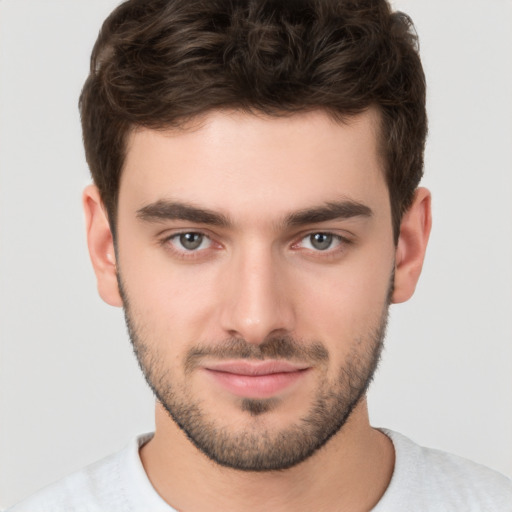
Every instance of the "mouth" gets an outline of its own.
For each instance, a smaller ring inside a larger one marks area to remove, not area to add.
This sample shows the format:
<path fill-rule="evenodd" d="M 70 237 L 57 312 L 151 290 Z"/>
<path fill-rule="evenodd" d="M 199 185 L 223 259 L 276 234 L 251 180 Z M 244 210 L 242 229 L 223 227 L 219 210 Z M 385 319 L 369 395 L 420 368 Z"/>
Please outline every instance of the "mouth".
<path fill-rule="evenodd" d="M 213 381 L 217 385 L 237 396 L 245 398 L 261 399 L 270 398 L 287 390 L 303 378 L 312 370 L 310 366 L 275 360 L 271 361 L 236 361 L 226 361 L 209 363 L 201 367 Z"/>

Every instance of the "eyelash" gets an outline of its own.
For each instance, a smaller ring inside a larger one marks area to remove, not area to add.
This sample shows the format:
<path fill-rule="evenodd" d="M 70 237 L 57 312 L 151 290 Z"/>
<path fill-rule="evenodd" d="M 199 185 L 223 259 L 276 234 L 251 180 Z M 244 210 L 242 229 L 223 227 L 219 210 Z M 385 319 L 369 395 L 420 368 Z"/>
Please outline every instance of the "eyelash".
<path fill-rule="evenodd" d="M 312 231 L 305 234 L 301 234 L 297 241 L 291 244 L 292 249 L 308 252 L 312 257 L 329 258 L 333 258 L 337 257 L 346 250 L 349 245 L 354 244 L 351 239 L 329 231 Z M 190 230 L 178 232 L 164 238 L 160 243 L 181 259 L 196 259 L 206 255 L 204 253 L 216 245 L 216 248 L 222 248 L 222 245 L 214 241 L 211 236 L 203 232 Z M 203 237 L 202 244 L 205 239 L 209 241 L 208 247 L 188 250 L 183 247 L 178 249 L 173 241 L 177 240 L 184 235 L 198 235 Z M 329 247 L 324 250 L 299 247 L 300 244 L 316 235 L 320 235 L 332 237 L 332 241 L 337 243 L 334 248 Z"/>
<path fill-rule="evenodd" d="M 340 234 L 328 231 L 311 231 L 302 235 L 290 246 L 298 252 L 307 260 L 326 264 L 331 262 L 335 263 L 339 261 L 344 257 L 350 246 L 356 242 L 352 239 L 341 235 Z M 310 240 L 315 235 L 326 235 L 332 237 L 333 242 L 335 242 L 335 246 L 322 250 L 312 248 L 304 247 L 306 241 Z"/>
<path fill-rule="evenodd" d="M 204 255 L 204 252 L 211 248 L 215 243 L 212 238 L 212 237 L 203 232 L 189 230 L 191 231 L 182 231 L 171 235 L 164 238 L 160 243 L 175 255 L 182 259 L 195 259 Z M 201 246 L 204 240 L 210 241 L 208 248 L 187 250 L 186 248 L 182 247 L 181 249 L 177 248 L 173 242 L 173 241 L 177 239 L 179 244 L 179 238 L 186 235 L 198 235 L 204 238 L 201 244 Z M 218 248 L 222 246 L 217 243 Z"/>
<path fill-rule="evenodd" d="M 301 236 L 300 240 L 292 245 L 292 248 L 296 248 L 299 250 L 303 250 L 311 252 L 311 253 L 320 257 L 333 256 L 337 256 L 341 252 L 345 250 L 348 245 L 352 244 L 352 240 L 338 234 L 327 231 L 314 231 Z M 330 242 L 337 244 L 333 247 L 330 246 L 324 249 L 299 247 L 298 246 L 308 240 L 312 242 L 312 237 L 319 235 L 331 238 Z"/>

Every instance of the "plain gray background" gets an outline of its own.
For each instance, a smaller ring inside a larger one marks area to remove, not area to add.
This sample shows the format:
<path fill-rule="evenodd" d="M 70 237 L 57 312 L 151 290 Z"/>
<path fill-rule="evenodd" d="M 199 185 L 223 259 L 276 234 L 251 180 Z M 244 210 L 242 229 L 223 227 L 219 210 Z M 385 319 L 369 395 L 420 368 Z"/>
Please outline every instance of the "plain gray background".
<path fill-rule="evenodd" d="M 135 434 L 153 429 L 153 401 L 132 355 L 121 312 L 102 303 L 97 296 L 86 249 L 80 201 L 81 190 L 89 181 L 81 143 L 77 99 L 88 69 L 89 54 L 101 22 L 118 1 L 102 0 L 1 0 L 0 5 L 0 508 L 6 507 L 32 491 L 123 446 Z M 411 15 L 417 26 L 427 78 L 430 124 L 424 184 L 433 190 L 434 226 L 424 271 L 417 293 L 409 303 L 393 307 L 383 362 L 369 397 L 372 423 L 401 431 L 419 443 L 451 451 L 512 475 L 512 58 L 512 2 L 508 0 L 397 0 L 393 4 Z"/>

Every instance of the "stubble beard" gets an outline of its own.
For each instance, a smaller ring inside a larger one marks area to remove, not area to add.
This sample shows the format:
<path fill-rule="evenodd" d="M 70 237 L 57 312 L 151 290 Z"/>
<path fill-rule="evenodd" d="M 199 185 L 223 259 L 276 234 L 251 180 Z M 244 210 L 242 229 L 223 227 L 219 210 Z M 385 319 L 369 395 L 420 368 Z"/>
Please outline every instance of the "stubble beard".
<path fill-rule="evenodd" d="M 146 380 L 156 397 L 172 419 L 196 447 L 210 459 L 222 466 L 244 471 L 269 471 L 282 470 L 295 466 L 310 457 L 345 425 L 355 407 L 365 395 L 378 366 L 385 336 L 388 314 L 388 300 L 378 322 L 359 338 L 353 341 L 344 365 L 340 368 L 334 381 L 323 379 L 312 405 L 308 411 L 296 424 L 278 431 L 263 427 L 241 432 L 233 432 L 205 414 L 200 401 L 192 397 L 185 384 L 175 384 L 164 359 L 151 346 L 130 310 L 130 304 L 122 285 L 122 280 L 118 278 L 120 289 L 124 304 L 125 319 L 133 349 Z M 260 345 L 249 344 L 244 339 L 229 339 L 221 343 L 203 344 L 190 349 L 186 357 L 185 375 L 190 375 L 203 356 L 212 356 L 217 358 L 250 359 L 265 359 L 278 358 L 326 365 L 330 354 L 320 342 L 302 343 L 289 336 L 268 338 Z M 279 405 L 279 400 L 275 398 L 263 399 L 242 399 L 239 407 L 257 421 Z"/>

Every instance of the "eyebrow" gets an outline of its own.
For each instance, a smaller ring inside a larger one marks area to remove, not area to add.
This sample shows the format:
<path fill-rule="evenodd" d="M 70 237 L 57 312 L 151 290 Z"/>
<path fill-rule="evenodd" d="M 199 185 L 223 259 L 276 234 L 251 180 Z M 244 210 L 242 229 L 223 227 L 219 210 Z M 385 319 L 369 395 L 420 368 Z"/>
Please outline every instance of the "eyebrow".
<path fill-rule="evenodd" d="M 136 217 L 144 221 L 155 222 L 170 220 L 182 220 L 200 224 L 205 224 L 220 227 L 229 227 L 233 224 L 227 216 L 208 209 L 197 207 L 187 203 L 164 200 L 159 200 L 137 210 Z M 357 217 L 371 217 L 374 213 L 369 207 L 359 202 L 351 200 L 340 200 L 342 201 L 328 202 L 322 206 L 304 209 L 290 214 L 285 217 L 283 225 L 289 227 L 295 227 L 303 225 L 319 223 L 339 219 L 347 219 Z"/>
<path fill-rule="evenodd" d="M 309 224 L 319 223 L 339 219 L 347 219 L 357 217 L 371 217 L 374 213 L 369 207 L 359 202 L 351 200 L 344 200 L 335 202 L 329 202 L 322 206 L 300 210 L 287 216 L 285 220 L 285 225 L 293 227 Z"/>
<path fill-rule="evenodd" d="M 207 209 L 196 207 L 192 205 L 180 202 L 161 200 L 138 209 L 136 215 L 141 220 L 152 222 L 156 222 L 166 220 L 183 220 L 195 223 L 207 224 L 222 227 L 227 227 L 232 224 L 225 215 Z"/>

